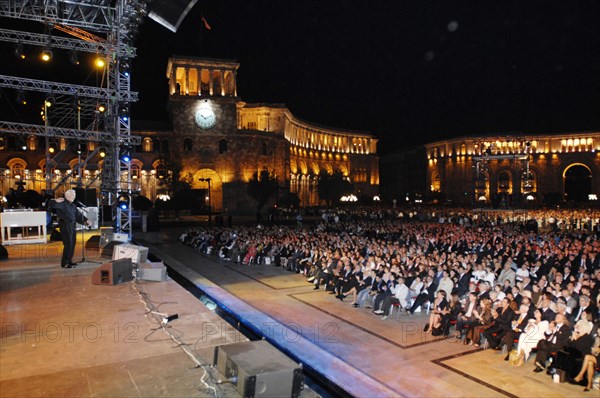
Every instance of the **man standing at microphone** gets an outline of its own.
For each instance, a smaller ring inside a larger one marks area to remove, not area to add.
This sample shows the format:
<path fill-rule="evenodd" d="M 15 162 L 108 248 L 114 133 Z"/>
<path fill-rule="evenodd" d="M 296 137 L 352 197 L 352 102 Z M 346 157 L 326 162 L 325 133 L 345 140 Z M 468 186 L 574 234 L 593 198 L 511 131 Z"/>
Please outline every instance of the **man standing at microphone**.
<path fill-rule="evenodd" d="M 74 201 L 76 197 L 76 192 L 71 189 L 66 191 L 63 198 L 58 198 L 51 201 L 49 207 L 49 211 L 56 211 L 59 221 L 59 225 L 63 246 L 63 252 L 61 260 L 61 268 L 73 268 L 77 265 L 72 261 L 76 243 L 76 222 L 90 226 L 91 222 L 78 211 Z"/>

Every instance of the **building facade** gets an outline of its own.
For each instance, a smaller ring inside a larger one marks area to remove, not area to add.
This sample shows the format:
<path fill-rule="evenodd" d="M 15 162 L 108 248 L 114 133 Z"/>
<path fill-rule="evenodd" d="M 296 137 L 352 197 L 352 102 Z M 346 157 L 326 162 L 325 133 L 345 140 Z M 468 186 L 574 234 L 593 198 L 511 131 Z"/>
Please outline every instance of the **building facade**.
<path fill-rule="evenodd" d="M 251 212 L 254 204 L 246 192 L 247 183 L 254 175 L 265 170 L 276 179 L 282 192 L 289 191 L 299 195 L 301 206 L 321 205 L 317 190 L 318 175 L 323 171 L 330 173 L 339 172 L 353 184 L 357 192 L 371 196 L 378 193 L 379 181 L 379 159 L 377 155 L 377 139 L 372 134 L 328 128 L 299 120 L 282 104 L 246 104 L 237 95 L 237 75 L 238 63 L 225 60 L 189 57 L 173 57 L 168 61 L 167 72 L 169 96 L 168 103 L 171 125 L 166 128 L 141 127 L 137 129 L 134 121 L 132 134 L 141 136 L 141 145 L 133 149 L 130 171 L 122 174 L 122 186 L 153 200 L 161 194 L 169 193 L 173 178 L 186 181 L 213 211 Z M 48 145 L 34 137 L 24 140 L 24 144 L 2 140 L 0 144 L 0 161 L 4 168 L 0 175 L 3 193 L 19 182 L 27 189 L 39 190 L 46 187 L 45 166 Z M 82 155 L 77 153 L 74 143 L 64 142 L 52 155 L 49 163 L 53 189 L 57 186 L 59 192 L 79 183 L 84 186 L 98 187 L 102 172 L 102 158 L 94 155 L 81 169 L 75 167 L 81 160 Z M 83 157 L 92 152 L 100 143 L 84 143 Z"/>
<path fill-rule="evenodd" d="M 460 138 L 435 142 L 425 145 L 427 161 L 427 195 L 439 194 L 446 199 L 456 203 L 491 205 L 495 207 L 510 206 L 524 206 L 530 203 L 543 204 L 555 204 L 563 201 L 583 203 L 590 201 L 595 202 L 600 192 L 600 133 L 594 132 L 547 135 L 489 136 Z"/>

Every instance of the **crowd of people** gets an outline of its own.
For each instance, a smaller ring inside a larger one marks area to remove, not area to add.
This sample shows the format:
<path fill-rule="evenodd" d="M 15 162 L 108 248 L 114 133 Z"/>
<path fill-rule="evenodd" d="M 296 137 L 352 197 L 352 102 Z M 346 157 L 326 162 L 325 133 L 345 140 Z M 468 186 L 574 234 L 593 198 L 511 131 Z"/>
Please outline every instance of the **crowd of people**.
<path fill-rule="evenodd" d="M 362 209 L 357 211 L 325 212 L 319 222 L 313 225 L 216 228 L 210 227 L 188 231 L 181 236 L 181 241 L 199 252 L 244 265 L 267 264 L 303 274 L 316 290 L 321 289 L 357 308 L 369 308 L 384 321 L 395 308 L 410 315 L 420 311 L 429 313 L 424 332 L 462 341 L 466 344 L 506 350 L 505 359 L 517 367 L 531 361 L 535 372 L 564 371 L 570 383 L 583 383 L 589 391 L 598 361 L 600 339 L 598 335 L 600 298 L 600 233 L 598 229 L 599 212 L 575 213 L 567 211 L 535 211 L 536 229 L 526 215 L 501 212 L 478 212 L 465 209 L 429 209 L 425 211 L 374 210 Z"/>

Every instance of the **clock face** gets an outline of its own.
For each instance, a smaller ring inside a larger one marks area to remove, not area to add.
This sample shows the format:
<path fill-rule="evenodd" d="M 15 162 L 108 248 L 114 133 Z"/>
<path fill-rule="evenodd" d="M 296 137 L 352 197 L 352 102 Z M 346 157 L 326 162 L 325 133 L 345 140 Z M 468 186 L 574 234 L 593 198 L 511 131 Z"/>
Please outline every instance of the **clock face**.
<path fill-rule="evenodd" d="M 215 126 L 216 122 L 216 117 L 213 111 L 210 107 L 206 106 L 207 107 L 203 107 L 198 108 L 195 114 L 195 122 L 200 128 L 205 129 L 209 129 Z"/>

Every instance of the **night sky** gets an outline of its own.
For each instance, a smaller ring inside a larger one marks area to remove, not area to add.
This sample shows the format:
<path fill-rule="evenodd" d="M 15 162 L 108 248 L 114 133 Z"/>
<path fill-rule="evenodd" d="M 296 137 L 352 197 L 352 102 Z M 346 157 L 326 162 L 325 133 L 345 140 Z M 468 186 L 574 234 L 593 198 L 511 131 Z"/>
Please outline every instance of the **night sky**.
<path fill-rule="evenodd" d="M 285 103 L 296 117 L 321 125 L 370 132 L 381 139 L 379 149 L 381 153 L 449 137 L 492 133 L 600 131 L 600 1 L 552 0 L 480 0 L 474 1 L 384 0 L 272 1 L 262 0 L 199 0 L 175 34 L 146 18 L 135 44 L 138 50 L 132 72 L 132 89 L 140 93 L 140 101 L 133 106 L 134 130 L 136 120 L 166 120 L 167 81 L 165 76 L 167 59 L 174 54 L 238 60 L 241 65 L 238 71 L 238 95 L 245 102 Z M 202 28 L 201 14 L 213 28 L 209 31 Z M 91 85 L 98 78 L 88 73 L 86 78 Z M 14 74 L 4 63 L 1 73 Z M 7 113 L 3 98 L 0 113 Z"/>

